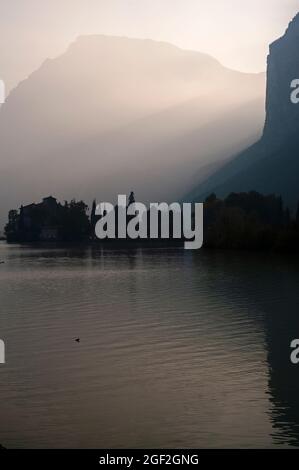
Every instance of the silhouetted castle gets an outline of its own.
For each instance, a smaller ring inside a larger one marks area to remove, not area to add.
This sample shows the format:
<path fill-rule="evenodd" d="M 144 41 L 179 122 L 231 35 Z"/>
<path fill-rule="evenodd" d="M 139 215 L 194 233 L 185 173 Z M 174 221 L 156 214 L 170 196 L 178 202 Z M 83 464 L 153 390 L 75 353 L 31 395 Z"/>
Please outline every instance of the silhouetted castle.
<path fill-rule="evenodd" d="M 34 203 L 26 206 L 22 206 L 20 210 L 20 226 L 29 239 L 33 238 L 38 227 L 39 230 L 39 239 L 43 241 L 53 240 L 57 240 L 59 235 L 59 227 L 55 223 L 60 205 L 55 198 L 50 196 L 43 199 L 41 203 L 37 204 Z"/>
<path fill-rule="evenodd" d="M 71 241 L 81 240 L 89 237 L 90 233 L 90 224 L 87 213 L 88 206 L 82 201 L 77 202 L 73 199 L 69 204 L 66 200 L 63 206 L 52 196 L 44 198 L 39 204 L 33 203 L 25 206 L 21 206 L 19 211 L 11 210 L 8 217 L 8 223 L 5 228 L 6 237 L 9 242 L 57 241 Z"/>

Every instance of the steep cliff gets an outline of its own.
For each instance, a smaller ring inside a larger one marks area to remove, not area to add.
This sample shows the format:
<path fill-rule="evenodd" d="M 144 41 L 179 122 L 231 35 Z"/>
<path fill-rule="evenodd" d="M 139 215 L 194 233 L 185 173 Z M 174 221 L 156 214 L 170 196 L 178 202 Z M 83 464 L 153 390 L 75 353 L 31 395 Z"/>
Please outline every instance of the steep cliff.
<path fill-rule="evenodd" d="M 290 97 L 291 91 L 291 82 L 295 79 L 299 78 L 299 12 L 291 22 L 284 36 L 271 44 L 268 58 L 267 79 L 266 113 L 266 120 L 264 132 L 264 137 L 270 140 L 281 142 L 292 134 L 299 131 L 299 106 L 294 105 L 291 101 Z"/>
<path fill-rule="evenodd" d="M 187 200 L 201 200 L 214 191 L 220 198 L 231 192 L 237 192 L 255 190 L 265 194 L 274 193 L 282 196 L 285 201 L 291 208 L 295 208 L 299 199 L 299 186 L 298 182 L 299 168 L 299 104 L 294 104 L 291 100 L 291 84 L 294 79 L 299 79 L 299 14 L 297 14 L 288 27 L 283 37 L 271 44 L 268 58 L 267 77 L 266 110 L 266 119 L 262 138 L 255 144 L 234 158 L 227 164 L 207 179 L 204 183 L 199 185 L 188 195 Z"/>

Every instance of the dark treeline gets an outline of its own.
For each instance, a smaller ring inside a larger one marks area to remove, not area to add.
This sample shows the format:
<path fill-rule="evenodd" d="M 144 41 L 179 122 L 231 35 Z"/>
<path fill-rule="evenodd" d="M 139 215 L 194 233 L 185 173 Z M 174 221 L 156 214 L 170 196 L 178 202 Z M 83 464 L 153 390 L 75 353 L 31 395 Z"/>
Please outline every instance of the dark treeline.
<path fill-rule="evenodd" d="M 282 198 L 274 195 L 265 196 L 253 191 L 248 193 L 232 193 L 223 200 L 218 199 L 215 194 L 211 194 L 206 200 L 204 206 L 204 246 L 208 248 L 262 250 L 289 251 L 298 251 L 299 231 L 299 206 L 295 216 L 291 216 L 289 209 L 284 207 Z"/>
<path fill-rule="evenodd" d="M 299 205 L 296 215 L 291 215 L 289 209 L 284 207 L 282 199 L 274 195 L 265 196 L 253 191 L 248 193 L 233 193 L 222 200 L 217 198 L 215 194 L 211 194 L 204 203 L 204 247 L 212 249 L 235 249 L 289 251 L 294 252 L 299 251 L 298 245 L 299 237 Z M 93 202 L 90 213 L 87 205 L 82 201 L 78 202 L 74 200 L 61 204 L 54 198 L 50 196 L 38 204 L 22 205 L 19 211 L 13 210 L 9 211 L 9 219 L 5 229 L 6 238 L 8 242 L 28 242 L 47 241 L 70 242 L 103 242 L 95 237 L 95 226 L 100 217 L 95 215 L 97 202 Z M 172 214 L 170 214 L 170 240 L 159 240 L 164 246 L 182 244 L 183 239 L 175 240 L 171 237 L 172 229 Z M 127 238 L 122 240 L 108 240 L 112 243 L 125 245 L 138 242 L 138 240 L 131 240 Z M 128 205 L 135 202 L 133 191 L 128 198 Z M 139 243 L 150 244 L 151 240 L 142 239 Z M 128 222 L 133 216 L 127 216 Z M 117 206 L 115 210 L 117 219 Z"/>
<path fill-rule="evenodd" d="M 108 243 L 119 246 L 131 245 L 136 242 L 151 246 L 152 245 L 166 246 L 173 245 L 177 246 L 183 243 L 183 239 L 173 239 L 172 234 L 173 213 L 169 213 L 169 230 L 170 234 L 169 238 L 164 239 L 160 236 L 161 230 L 161 226 L 158 227 L 158 238 L 155 240 L 150 240 L 148 232 L 148 239 L 137 239 L 133 240 L 128 237 L 120 239 L 117 238 L 118 232 L 117 224 L 118 216 L 118 206 L 114 206 L 115 216 L 115 229 L 116 239 L 108 240 L 98 240 L 95 233 L 95 226 L 102 216 L 96 214 L 97 202 L 93 201 L 90 213 L 87 205 L 82 201 L 73 200 L 62 204 L 58 202 L 54 197 L 51 196 L 43 199 L 39 204 L 33 203 L 22 207 L 18 210 L 11 210 L 8 215 L 8 222 L 5 228 L 5 233 L 7 241 L 12 243 L 17 242 L 79 242 Z M 132 191 L 128 198 L 127 209 L 130 205 L 135 203 L 135 197 Z M 127 223 L 135 217 L 127 214 L 126 219 Z M 150 225 L 149 216 L 148 212 L 147 217 L 148 226 Z"/>

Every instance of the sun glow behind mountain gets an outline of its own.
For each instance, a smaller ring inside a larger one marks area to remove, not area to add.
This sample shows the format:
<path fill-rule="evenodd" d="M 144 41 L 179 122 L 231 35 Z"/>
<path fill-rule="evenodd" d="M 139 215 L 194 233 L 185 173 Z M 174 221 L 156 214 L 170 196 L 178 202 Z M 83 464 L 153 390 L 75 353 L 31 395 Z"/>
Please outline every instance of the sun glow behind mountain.
<path fill-rule="evenodd" d="M 215 57 L 226 66 L 242 71 L 253 72 L 265 71 L 268 46 L 272 39 L 281 35 L 290 17 L 294 16 L 298 7 L 298 0 L 253 0 L 249 2 L 233 0 L 155 0 L 55 0 L 44 2 L 37 0 L 1 2 L 0 15 L 0 78 L 5 79 L 8 91 L 33 71 L 48 57 L 54 57 L 63 53 L 69 44 L 81 35 L 101 34 L 153 39 L 159 41 L 166 41 L 183 48 L 205 52 Z"/>

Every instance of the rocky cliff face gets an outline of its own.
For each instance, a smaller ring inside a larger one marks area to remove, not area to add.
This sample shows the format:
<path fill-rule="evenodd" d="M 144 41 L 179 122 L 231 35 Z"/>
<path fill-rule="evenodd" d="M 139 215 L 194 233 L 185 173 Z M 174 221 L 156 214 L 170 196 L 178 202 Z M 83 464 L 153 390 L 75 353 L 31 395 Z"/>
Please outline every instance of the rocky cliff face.
<path fill-rule="evenodd" d="M 299 79 L 299 12 L 289 25 L 284 36 L 271 44 L 268 58 L 267 81 L 266 113 L 266 120 L 264 132 L 264 136 L 268 139 L 274 139 L 274 141 L 281 141 L 290 135 L 298 132 L 299 126 L 299 105 L 294 105 L 291 101 L 290 97 L 291 93 L 291 82 L 295 79 Z"/>
<path fill-rule="evenodd" d="M 229 193 L 256 190 L 263 194 L 273 194 L 281 195 L 290 208 L 295 209 L 299 200 L 299 187 L 298 183 L 299 165 L 299 103 L 295 104 L 291 101 L 292 85 L 293 80 L 299 79 L 299 14 L 297 14 L 288 27 L 284 36 L 270 45 L 270 52 L 268 58 L 266 103 L 266 118 L 263 135 L 260 141 L 238 155 L 198 186 L 187 196 L 187 200 L 204 200 L 205 197 L 214 192 L 220 197 L 226 197 Z"/>

